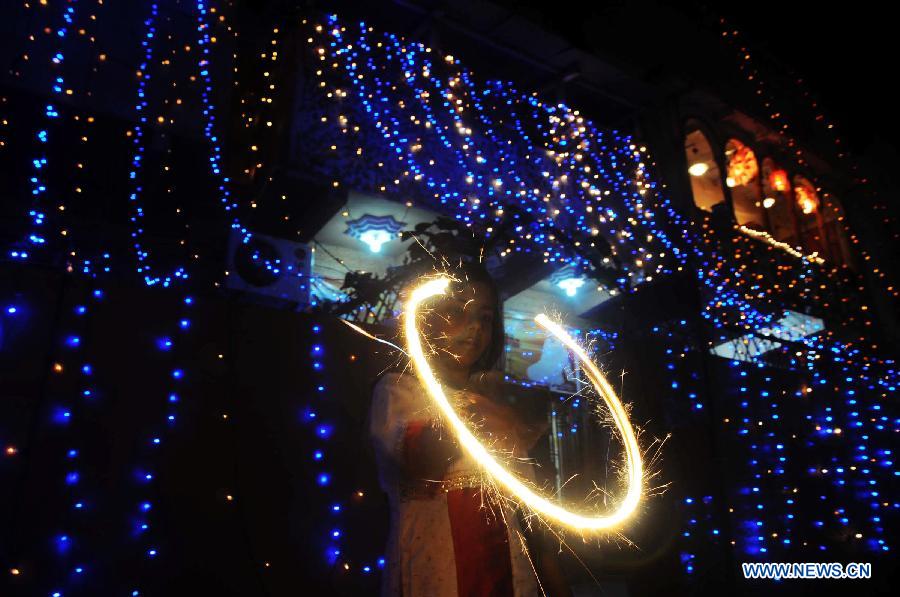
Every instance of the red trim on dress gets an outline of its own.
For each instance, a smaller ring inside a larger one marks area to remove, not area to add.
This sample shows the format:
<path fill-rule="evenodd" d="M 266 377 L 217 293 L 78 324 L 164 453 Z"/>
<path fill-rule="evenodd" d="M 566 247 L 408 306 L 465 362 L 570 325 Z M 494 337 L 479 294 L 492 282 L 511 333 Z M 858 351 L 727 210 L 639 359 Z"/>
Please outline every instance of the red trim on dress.
<path fill-rule="evenodd" d="M 467 597 L 513 597 L 512 569 L 510 550 L 505 522 L 488 509 L 482 508 L 481 488 L 465 488 L 447 492 L 448 512 L 453 540 L 457 577 L 457 595 Z"/>

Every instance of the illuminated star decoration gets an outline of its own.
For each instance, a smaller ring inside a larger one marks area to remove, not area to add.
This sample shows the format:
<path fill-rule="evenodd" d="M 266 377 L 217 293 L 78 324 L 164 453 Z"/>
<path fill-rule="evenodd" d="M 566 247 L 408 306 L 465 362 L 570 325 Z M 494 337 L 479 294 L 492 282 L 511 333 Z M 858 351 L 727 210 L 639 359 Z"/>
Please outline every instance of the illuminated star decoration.
<path fill-rule="evenodd" d="M 346 234 L 361 241 L 367 245 L 372 252 L 379 253 L 384 244 L 396 238 L 398 234 L 407 223 L 398 221 L 392 216 L 374 216 L 370 214 L 366 214 L 358 218 L 347 222 Z"/>
<path fill-rule="evenodd" d="M 633 514 L 641 498 L 643 487 L 643 466 L 639 447 L 625 409 L 612 387 L 581 347 L 558 325 L 541 313 L 534 320 L 571 350 L 581 363 L 587 376 L 608 407 L 625 447 L 627 492 L 615 511 L 608 515 L 596 515 L 573 512 L 536 493 L 494 458 L 483 444 L 472 434 L 453 408 L 425 358 L 417 325 L 419 304 L 432 297 L 444 294 L 451 279 L 445 276 L 428 279 L 413 290 L 405 310 L 404 330 L 409 354 L 417 376 L 455 434 L 460 444 L 482 469 L 532 511 L 579 531 L 601 531 L 619 526 Z"/>
<path fill-rule="evenodd" d="M 555 286 L 565 291 L 566 295 L 570 297 L 576 296 L 578 289 L 585 285 L 585 278 L 573 267 L 569 265 L 553 273 L 550 278 L 551 283 Z"/>

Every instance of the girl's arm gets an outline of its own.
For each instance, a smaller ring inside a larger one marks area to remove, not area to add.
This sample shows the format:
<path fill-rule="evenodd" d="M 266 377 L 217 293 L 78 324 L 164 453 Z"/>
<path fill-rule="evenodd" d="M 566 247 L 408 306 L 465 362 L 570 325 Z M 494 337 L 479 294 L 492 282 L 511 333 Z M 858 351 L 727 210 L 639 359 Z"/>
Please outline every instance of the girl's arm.
<path fill-rule="evenodd" d="M 448 465 L 459 452 L 448 430 L 441 430 L 437 423 L 428 417 L 427 400 L 413 379 L 402 377 L 395 373 L 389 373 L 375 387 L 370 417 L 370 433 L 380 452 L 391 461 L 403 480 L 414 481 L 423 479 L 436 480 L 442 479 Z"/>

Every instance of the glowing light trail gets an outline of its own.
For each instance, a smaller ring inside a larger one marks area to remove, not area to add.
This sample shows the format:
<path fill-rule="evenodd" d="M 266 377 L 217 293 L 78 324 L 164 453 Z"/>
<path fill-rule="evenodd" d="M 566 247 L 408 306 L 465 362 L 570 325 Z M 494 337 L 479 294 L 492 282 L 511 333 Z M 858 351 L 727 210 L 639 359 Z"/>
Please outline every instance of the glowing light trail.
<path fill-rule="evenodd" d="M 408 354 L 402 348 L 392 343 L 377 337 L 369 333 L 365 330 L 358 326 L 348 321 L 343 319 L 338 320 L 342 322 L 355 331 L 368 338 L 396 349 L 404 354 Z"/>
<path fill-rule="evenodd" d="M 499 463 L 470 431 L 453 408 L 428 363 L 423 350 L 417 323 L 419 304 L 431 297 L 444 294 L 451 280 L 446 276 L 426 281 L 414 289 L 406 306 L 404 328 L 409 355 L 419 379 L 454 431 L 460 444 L 482 468 L 526 506 L 535 512 L 580 531 L 595 531 L 613 528 L 624 522 L 635 510 L 641 498 L 643 481 L 642 461 L 638 444 L 624 407 L 609 383 L 580 346 L 558 325 L 551 321 L 543 314 L 536 316 L 535 321 L 553 335 L 575 354 L 584 367 L 585 373 L 610 410 L 625 447 L 628 488 L 624 498 L 612 514 L 604 516 L 589 515 L 571 511 L 537 494 Z"/>
<path fill-rule="evenodd" d="M 777 240 L 767 232 L 753 229 L 746 226 L 741 225 L 737 228 L 745 234 L 754 238 L 760 239 L 765 242 L 774 247 L 780 249 L 789 254 L 799 259 L 810 261 L 822 266 L 825 262 L 824 258 L 819 257 L 817 252 L 806 255 L 799 250 L 786 243 Z"/>

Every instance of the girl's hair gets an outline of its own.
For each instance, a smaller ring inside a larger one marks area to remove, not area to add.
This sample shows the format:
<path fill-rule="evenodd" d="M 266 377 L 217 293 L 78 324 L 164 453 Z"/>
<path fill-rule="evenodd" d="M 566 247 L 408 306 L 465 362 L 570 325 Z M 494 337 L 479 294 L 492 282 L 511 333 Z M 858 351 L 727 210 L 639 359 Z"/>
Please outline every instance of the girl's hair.
<path fill-rule="evenodd" d="M 501 362 L 501 358 L 504 354 L 505 338 L 502 304 L 499 291 L 497 285 L 483 264 L 476 262 L 463 262 L 459 267 L 450 272 L 459 280 L 459 285 L 470 285 L 476 283 L 480 283 L 490 288 L 492 293 L 493 321 L 488 348 L 472 367 L 472 372 L 486 371 L 496 368 Z"/>

